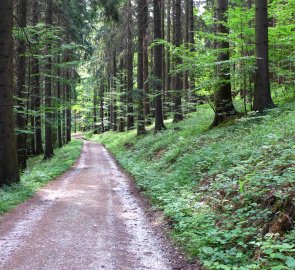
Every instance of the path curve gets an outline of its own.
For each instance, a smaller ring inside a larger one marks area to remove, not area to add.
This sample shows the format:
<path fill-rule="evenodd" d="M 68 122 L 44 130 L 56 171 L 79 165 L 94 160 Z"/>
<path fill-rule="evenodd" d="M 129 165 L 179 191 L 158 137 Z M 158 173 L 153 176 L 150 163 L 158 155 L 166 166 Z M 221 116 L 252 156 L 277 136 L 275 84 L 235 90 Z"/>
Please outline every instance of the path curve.
<path fill-rule="evenodd" d="M 48 184 L 37 193 L 32 199 L 22 204 L 13 211 L 0 218 L 0 270 L 96 270 L 100 269 L 113 270 L 139 270 L 150 269 L 154 270 L 183 269 L 194 269 L 184 265 L 181 257 L 154 228 L 153 224 L 147 217 L 130 185 L 130 179 L 120 169 L 112 157 L 105 148 L 96 143 L 85 141 L 83 147 L 81 156 L 77 162 L 69 171 Z"/>

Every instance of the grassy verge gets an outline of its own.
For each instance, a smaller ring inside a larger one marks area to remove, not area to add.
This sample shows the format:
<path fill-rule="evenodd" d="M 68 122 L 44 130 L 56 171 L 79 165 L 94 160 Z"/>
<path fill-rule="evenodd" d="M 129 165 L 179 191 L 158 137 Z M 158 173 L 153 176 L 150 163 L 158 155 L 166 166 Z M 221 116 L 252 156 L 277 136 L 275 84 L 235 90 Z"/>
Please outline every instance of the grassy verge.
<path fill-rule="evenodd" d="M 55 150 L 55 156 L 51 159 L 47 161 L 43 161 L 43 156 L 40 156 L 29 159 L 28 163 L 28 167 L 24 173 L 22 174 L 20 183 L 15 184 L 11 187 L 7 186 L 0 189 L 0 215 L 10 210 L 22 202 L 29 198 L 41 187 L 51 180 L 55 179 L 58 176 L 69 169 L 74 163 L 76 161 L 80 154 L 82 143 L 81 141 L 73 140 L 71 143 L 60 149 Z"/>
<path fill-rule="evenodd" d="M 101 135 L 87 135 L 91 140 L 103 143 L 106 147 L 112 151 L 125 169 L 133 174 L 138 184 L 151 199 L 154 207 L 162 209 L 173 227 L 173 237 L 186 251 L 190 257 L 198 257 L 207 269 L 270 269 L 274 270 L 285 269 L 295 269 L 295 231 L 293 227 L 295 214 L 294 190 L 295 182 L 295 107 L 294 101 L 271 111 L 265 115 L 253 115 L 237 120 L 235 124 L 229 124 L 211 130 L 207 129 L 213 119 L 213 113 L 209 107 L 204 106 L 176 126 L 167 121 L 167 130 L 155 135 L 149 129 L 148 136 L 136 137 L 135 131 L 120 133 L 109 132 Z"/>

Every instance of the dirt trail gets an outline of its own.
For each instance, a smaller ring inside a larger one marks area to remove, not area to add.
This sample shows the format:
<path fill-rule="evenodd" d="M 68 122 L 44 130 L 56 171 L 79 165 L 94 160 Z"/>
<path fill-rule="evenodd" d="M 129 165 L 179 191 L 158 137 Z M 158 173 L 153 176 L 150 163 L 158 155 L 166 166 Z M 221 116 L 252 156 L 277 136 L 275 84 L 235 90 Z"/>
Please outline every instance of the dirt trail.
<path fill-rule="evenodd" d="M 147 217 L 134 189 L 128 178 L 120 169 L 109 153 L 100 145 L 90 142 L 84 142 L 82 154 L 75 166 L 69 171 L 40 190 L 32 199 L 22 204 L 13 211 L 0 218 L 0 270 L 96 270 L 100 269 L 113 270 L 131 270 L 152 269 L 156 270 L 177 269 L 197 269 L 191 265 L 185 263 L 178 252 L 165 240 Z"/>

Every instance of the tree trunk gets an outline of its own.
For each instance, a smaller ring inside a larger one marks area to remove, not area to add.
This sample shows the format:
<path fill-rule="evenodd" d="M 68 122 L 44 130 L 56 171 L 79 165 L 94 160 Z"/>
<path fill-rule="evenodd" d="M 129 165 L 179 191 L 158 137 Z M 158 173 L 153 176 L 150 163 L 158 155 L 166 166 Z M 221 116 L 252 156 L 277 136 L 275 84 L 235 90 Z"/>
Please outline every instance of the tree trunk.
<path fill-rule="evenodd" d="M 12 36 L 13 20 L 13 2 L 10 0 L 1 0 L 0 17 L 0 96 L 1 94 L 0 103 L 0 186 L 19 181 L 19 174 L 16 147 L 16 142 L 14 132 L 13 98 L 13 40 Z"/>
<path fill-rule="evenodd" d="M 254 100 L 253 109 L 256 111 L 262 111 L 267 108 L 272 108 L 275 106 L 272 100 L 271 96 L 270 87 L 269 70 L 268 49 L 268 9 L 267 0 L 256 0 L 256 8 L 255 21 L 256 25 L 255 29 L 256 37 L 256 72 L 255 77 Z"/>
<path fill-rule="evenodd" d="M 162 97 L 162 92 L 163 94 L 162 87 L 162 57 L 163 59 L 162 49 L 163 45 L 156 45 L 154 48 L 154 59 L 153 64 L 154 62 L 153 70 L 154 74 L 153 75 L 153 82 L 155 98 L 154 97 L 155 107 L 155 132 L 157 132 L 166 129 L 163 118 Z M 161 32 L 162 27 L 161 16 L 161 8 L 162 0 L 153 0 L 154 8 L 154 40 L 162 38 L 162 30 Z"/>
<path fill-rule="evenodd" d="M 143 28 L 143 72 L 144 92 L 144 113 L 146 121 L 146 125 L 151 125 L 152 121 L 151 116 L 151 108 L 149 94 L 150 94 L 149 83 L 148 78 L 149 80 L 149 56 L 148 51 L 149 35 L 147 31 L 148 27 L 148 4 L 146 4 L 143 8 L 143 20 L 142 24 Z"/>
<path fill-rule="evenodd" d="M 132 15 L 132 7 L 131 0 L 129 0 L 128 3 L 128 12 L 127 43 L 127 130 L 131 130 L 134 129 L 134 118 L 133 99 L 133 51 L 132 32 L 132 22 L 133 24 Z"/>
<path fill-rule="evenodd" d="M 144 85 L 144 113 L 146 121 L 146 125 L 151 125 L 152 121 L 151 117 L 151 107 L 149 95 L 150 95 L 149 78 L 149 64 L 148 45 L 148 39 L 146 35 L 144 39 L 143 52 L 143 62 L 144 68 L 143 66 L 144 79 L 143 77 Z"/>
<path fill-rule="evenodd" d="M 35 132 L 35 116 L 33 115 L 31 115 L 30 118 L 31 131 L 32 133 L 30 137 L 30 154 L 34 156 L 36 155 L 36 149 Z M 32 102 L 32 98 L 30 98 L 30 108 L 33 112 L 34 110 L 34 108 Z"/>
<path fill-rule="evenodd" d="M 66 112 L 66 83 L 63 83 L 62 86 L 62 96 L 63 108 L 61 114 L 62 112 L 62 138 L 63 144 L 66 144 Z M 66 76 L 66 72 L 64 69 L 62 72 L 64 79 Z"/>
<path fill-rule="evenodd" d="M 98 102 L 97 98 L 98 100 L 98 95 L 96 86 L 94 86 L 93 101 L 93 126 L 94 134 L 98 134 L 97 121 L 97 108 Z"/>
<path fill-rule="evenodd" d="M 40 106 L 41 108 L 41 101 L 40 80 L 40 76 L 39 59 L 36 57 L 32 56 L 32 79 L 31 77 L 32 85 L 32 104 L 33 104 L 36 115 L 35 120 L 35 143 L 36 155 L 40 155 L 44 153 L 42 142 L 42 124 Z M 33 0 L 32 5 L 32 12 L 33 10 L 32 19 L 32 25 L 35 26 L 38 24 L 39 18 L 39 1 L 37 0 Z M 35 43 L 37 44 L 39 40 L 37 33 L 33 38 Z M 34 54 L 38 54 L 38 49 L 34 49 Z"/>
<path fill-rule="evenodd" d="M 164 94 L 165 90 L 166 76 L 166 71 L 165 54 L 166 50 L 165 46 L 162 46 L 162 108 L 163 106 Z M 161 39 L 165 40 L 165 4 L 166 0 L 161 0 Z"/>
<path fill-rule="evenodd" d="M 105 130 L 104 123 L 104 83 L 102 82 L 100 86 L 100 117 L 101 127 L 100 127 L 102 134 Z"/>
<path fill-rule="evenodd" d="M 190 51 L 194 51 L 195 50 L 194 47 L 195 42 L 194 35 L 195 28 L 194 9 L 194 0 L 189 0 L 189 37 Z M 197 110 L 196 109 L 197 97 L 196 98 L 195 87 L 195 74 L 193 70 L 192 69 L 189 73 L 189 78 L 190 98 L 193 105 L 193 111 Z"/>
<path fill-rule="evenodd" d="M 182 120 L 183 120 L 182 106 L 182 102 L 181 101 L 183 85 L 182 84 L 182 74 L 181 72 L 177 72 L 174 76 L 173 81 L 174 81 L 174 85 L 173 90 L 175 91 L 174 96 L 174 115 L 173 122 L 176 123 Z M 175 47 L 180 47 L 182 38 L 181 37 L 181 0 L 175 0 L 174 7 L 174 34 L 173 43 Z M 175 58 L 174 56 L 176 68 L 177 67 L 182 62 L 180 57 L 176 56 Z"/>
<path fill-rule="evenodd" d="M 46 74 L 45 81 L 45 107 L 46 105 L 45 111 L 46 109 L 45 116 L 45 148 L 44 159 L 48 159 L 54 156 L 53 149 L 52 126 L 52 120 L 53 116 L 52 111 L 52 82 L 51 78 L 52 72 L 52 66 L 51 49 L 52 47 L 49 40 L 46 46 L 46 53 L 48 56 L 46 60 L 45 70 Z M 46 20 L 45 22 L 48 27 L 52 26 L 52 21 L 53 5 L 52 0 L 47 0 Z"/>
<path fill-rule="evenodd" d="M 74 112 L 74 133 L 77 133 L 77 118 L 78 116 L 76 112 Z"/>
<path fill-rule="evenodd" d="M 61 73 L 60 68 L 58 65 L 57 72 L 57 97 L 58 101 L 57 116 L 57 134 L 58 146 L 60 149 L 63 145 L 62 138 L 62 120 L 61 107 L 62 103 L 61 96 Z M 58 55 L 58 64 L 60 64 L 60 58 Z"/>
<path fill-rule="evenodd" d="M 170 52 L 168 48 L 166 51 L 166 63 L 165 74 L 166 72 L 165 78 L 166 82 L 165 83 L 164 102 L 164 117 L 166 117 L 166 114 L 169 110 L 170 112 L 170 104 L 171 96 L 170 92 L 171 88 L 171 78 L 170 71 L 171 61 Z M 171 42 L 171 0 L 167 0 L 167 23 L 166 38 L 167 42 Z"/>
<path fill-rule="evenodd" d="M 116 79 L 117 73 L 117 54 L 116 49 L 114 49 L 113 56 L 113 94 L 112 111 L 112 129 L 113 131 L 117 131 L 118 126 L 117 125 L 117 77 Z"/>
<path fill-rule="evenodd" d="M 109 86 L 108 88 L 109 92 L 108 90 L 109 96 L 109 126 L 110 130 L 112 130 L 113 126 L 113 121 L 114 123 L 113 116 L 114 116 L 113 111 L 113 98 L 114 92 L 113 94 L 114 90 L 113 92 L 114 86 L 113 87 L 114 83 L 114 79 L 113 77 L 109 77 Z"/>
<path fill-rule="evenodd" d="M 24 131 L 27 128 L 26 123 L 26 100 L 25 102 L 26 94 L 26 58 L 25 54 L 26 52 L 26 42 L 24 38 L 19 39 L 21 40 L 17 40 L 16 45 L 16 95 L 18 99 L 17 104 L 17 110 L 16 125 L 18 130 L 17 141 L 17 146 L 18 162 L 20 170 L 24 170 L 26 168 L 27 150 L 26 139 L 27 137 Z M 27 0 L 16 0 L 16 15 L 18 19 L 17 22 L 19 28 L 23 28 L 26 27 L 27 17 Z"/>
<path fill-rule="evenodd" d="M 189 23 L 190 5 L 190 0 L 185 0 L 184 3 L 185 8 L 184 21 L 184 39 L 185 47 L 188 48 L 189 46 L 189 27 L 190 27 Z M 189 81 L 189 72 L 185 70 L 184 69 L 183 76 L 183 88 L 187 94 L 188 101 L 190 101 Z"/>
<path fill-rule="evenodd" d="M 138 5 L 137 7 L 138 29 L 138 58 L 137 65 L 138 63 L 137 72 L 137 83 L 139 95 L 138 102 L 138 116 L 137 135 L 145 134 L 146 132 L 145 126 L 144 111 L 144 105 L 143 101 L 144 95 L 144 87 L 143 54 L 143 45 L 145 34 L 145 19 L 147 16 L 146 12 L 147 12 L 146 6 L 148 5 L 147 0 L 137 0 Z"/>
<path fill-rule="evenodd" d="M 217 0 L 216 17 L 216 32 L 224 39 L 216 41 L 216 49 L 219 50 L 217 61 L 219 63 L 217 69 L 218 83 L 214 99 L 215 109 L 215 117 L 213 122 L 210 126 L 216 126 L 218 125 L 229 117 L 236 114 L 236 111 L 233 104 L 232 99 L 231 87 L 230 78 L 230 67 L 229 63 L 223 63 L 229 60 L 229 43 L 227 39 L 229 32 L 227 26 L 227 22 L 228 0 Z"/>
<path fill-rule="evenodd" d="M 118 132 L 124 132 L 125 130 L 125 117 L 124 113 L 125 113 L 124 107 L 125 97 L 125 89 L 126 87 L 123 73 L 121 73 L 120 76 L 120 87 L 119 85 L 120 93 L 120 104 L 119 108 L 120 114 L 118 124 Z M 122 68 L 121 70 L 123 71 L 124 69 Z M 122 62 L 121 65 L 123 66 Z"/>
<path fill-rule="evenodd" d="M 67 80 L 66 89 L 66 126 L 66 143 L 69 143 L 71 140 L 71 132 L 72 128 L 71 121 L 71 74 L 70 70 L 67 70 L 66 73 Z"/>
<path fill-rule="evenodd" d="M 105 130 L 107 130 L 107 131 L 111 129 L 111 121 L 112 123 L 111 114 L 112 116 L 111 111 L 111 79 L 108 75 L 107 82 L 107 90 L 105 95 L 103 96 L 106 96 L 109 101 L 107 106 L 107 127 L 106 125 Z"/>

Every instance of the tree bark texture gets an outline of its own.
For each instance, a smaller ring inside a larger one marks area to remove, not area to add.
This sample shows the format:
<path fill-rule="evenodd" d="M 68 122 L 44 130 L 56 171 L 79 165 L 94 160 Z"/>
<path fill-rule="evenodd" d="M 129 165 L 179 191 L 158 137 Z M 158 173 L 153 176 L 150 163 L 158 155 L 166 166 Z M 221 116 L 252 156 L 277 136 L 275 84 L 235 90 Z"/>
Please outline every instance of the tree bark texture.
<path fill-rule="evenodd" d="M 274 104 L 271 97 L 270 86 L 269 72 L 268 41 L 268 9 L 267 0 L 256 0 L 255 26 L 256 44 L 255 48 L 256 60 L 256 70 L 255 79 L 254 96 L 254 100 L 253 109 L 257 111 L 262 111 L 267 108 L 273 108 Z"/>
<path fill-rule="evenodd" d="M 13 39 L 12 35 L 13 21 L 13 2 L 10 0 L 1 0 L 0 17 L 0 186 L 19 181 L 19 174 L 16 147 L 16 141 L 14 133 L 13 97 Z"/>
<path fill-rule="evenodd" d="M 71 141 L 72 123 L 71 119 L 72 115 L 71 110 L 71 74 L 70 70 L 67 70 L 66 73 L 67 80 L 66 89 L 66 127 L 66 143 L 68 143 Z"/>
<path fill-rule="evenodd" d="M 153 65 L 154 63 L 153 70 L 154 74 L 153 75 L 153 86 L 155 96 L 154 100 L 155 106 L 155 132 L 157 132 L 166 129 L 163 118 L 163 114 L 162 97 L 163 92 L 162 85 L 163 87 L 162 80 L 163 82 L 162 73 L 163 55 L 162 51 L 163 49 L 163 45 L 156 45 L 154 48 L 154 58 Z M 162 29 L 161 10 L 162 0 L 153 0 L 154 10 L 154 40 L 162 38 Z"/>
<path fill-rule="evenodd" d="M 184 41 L 186 48 L 189 48 L 189 17 L 190 11 L 189 13 L 190 8 L 190 4 L 189 1 L 191 0 L 185 0 L 184 3 L 184 24 Z M 184 69 L 183 76 L 183 89 L 186 90 L 188 98 L 188 100 L 190 100 L 189 81 L 189 72 L 185 70 Z"/>
<path fill-rule="evenodd" d="M 52 81 L 51 77 L 52 73 L 52 66 L 51 49 L 52 47 L 49 40 L 46 46 L 46 53 L 48 56 L 46 60 L 45 69 L 46 73 L 45 80 L 45 111 L 46 109 L 45 116 L 45 146 L 44 159 L 48 159 L 54 156 L 53 148 L 52 125 L 53 116 L 52 109 Z M 47 26 L 47 27 L 51 27 L 53 22 L 53 17 L 52 19 L 53 11 L 53 1 L 51 0 L 47 0 L 47 6 L 45 22 Z"/>
<path fill-rule="evenodd" d="M 26 168 L 27 150 L 26 139 L 27 137 L 25 132 L 26 128 L 26 92 L 26 55 L 25 57 L 26 49 L 26 40 L 22 37 L 16 41 L 16 86 L 17 106 L 16 125 L 18 130 L 17 137 L 17 149 L 19 169 L 23 170 Z M 16 16 L 18 19 L 16 23 L 19 28 L 23 28 L 26 27 L 27 17 L 27 0 L 16 0 Z"/>
<path fill-rule="evenodd" d="M 163 104 L 164 106 L 164 117 L 166 117 L 166 113 L 171 110 L 170 109 L 171 93 L 170 94 L 171 88 L 171 76 L 170 71 L 171 61 L 170 52 L 168 48 L 166 51 L 166 61 L 165 74 L 166 72 L 165 78 L 166 82 L 165 83 L 164 102 Z M 167 0 L 167 17 L 166 22 L 167 20 L 166 38 L 167 42 L 171 42 L 171 0 Z"/>
<path fill-rule="evenodd" d="M 105 93 L 104 88 L 105 87 L 103 83 L 101 83 L 100 88 L 100 123 L 101 121 L 100 131 L 103 132 L 105 131 L 104 122 L 104 91 Z"/>
<path fill-rule="evenodd" d="M 117 54 L 116 49 L 114 49 L 113 54 L 113 82 L 112 86 L 113 86 L 112 92 L 113 100 L 111 105 L 112 107 L 112 128 L 113 131 L 117 131 L 118 126 L 117 119 L 117 84 L 118 86 L 116 75 L 117 77 Z"/>
<path fill-rule="evenodd" d="M 148 26 L 148 4 L 146 4 L 143 8 L 143 60 L 143 72 L 144 92 L 144 113 L 146 121 L 146 125 L 150 125 L 152 123 L 151 114 L 151 107 L 149 95 L 150 94 L 149 79 L 149 55 L 148 51 L 149 41 L 149 33 L 147 32 Z"/>
<path fill-rule="evenodd" d="M 118 132 L 124 132 L 125 130 L 125 111 L 124 107 L 125 99 L 126 82 L 124 74 L 125 67 L 124 66 L 124 62 L 123 58 L 121 58 L 119 66 L 119 70 L 121 70 L 118 77 L 119 83 L 118 81 L 119 85 L 118 84 L 117 89 L 119 92 L 120 100 L 119 111 L 118 128 Z"/>
<path fill-rule="evenodd" d="M 216 31 L 218 35 L 219 33 L 219 38 L 216 42 L 216 49 L 219 50 L 217 60 L 217 71 L 218 81 L 214 99 L 215 111 L 215 117 L 213 121 L 212 126 L 216 126 L 225 120 L 230 116 L 237 114 L 232 101 L 232 96 L 230 78 L 230 67 L 229 63 L 224 62 L 229 60 L 229 43 L 227 39 L 229 32 L 227 25 L 228 17 L 227 19 L 228 4 L 228 0 L 217 0 L 216 13 Z"/>
<path fill-rule="evenodd" d="M 194 8 L 194 0 L 189 0 L 189 38 L 190 50 L 192 51 L 196 50 L 194 48 L 195 40 L 194 35 L 195 27 Z M 195 91 L 195 74 L 193 70 L 189 72 L 190 94 L 191 95 L 190 99 L 193 104 L 194 107 L 193 110 L 194 112 L 196 108 L 195 108 L 197 101 L 197 99 Z"/>
<path fill-rule="evenodd" d="M 147 6 L 148 4 L 146 0 L 137 0 L 137 4 L 138 34 L 138 46 L 137 76 L 138 100 L 138 116 L 137 131 L 137 135 L 145 134 L 146 132 L 145 126 L 144 107 L 144 101 L 143 103 L 144 95 L 144 74 L 143 67 L 144 69 L 143 54 L 143 49 L 145 33 L 145 27 L 146 22 L 145 18 L 147 17 Z"/>
<path fill-rule="evenodd" d="M 97 113 L 98 97 L 98 91 L 96 87 L 98 86 L 94 86 L 93 101 L 93 126 L 94 134 L 98 134 L 97 119 Z"/>
<path fill-rule="evenodd" d="M 61 107 L 62 103 L 61 96 L 61 72 L 60 67 L 57 67 L 57 97 L 58 101 L 57 116 L 57 143 L 59 148 L 61 148 L 63 146 L 62 137 L 62 118 Z M 57 59 L 58 63 L 59 65 L 60 63 L 60 59 L 59 55 Z"/>
<path fill-rule="evenodd" d="M 182 91 L 183 87 L 182 82 L 182 72 L 176 72 L 173 79 L 174 83 L 174 88 L 173 86 L 174 94 L 174 113 L 173 122 L 176 123 L 182 120 L 183 120 L 182 105 L 182 100 L 181 102 L 182 95 Z M 179 47 L 180 47 L 182 39 L 181 32 L 181 0 L 175 0 L 174 3 L 174 35 L 173 42 L 174 46 Z M 174 56 L 175 63 L 174 63 L 176 67 L 182 62 L 180 56 L 176 56 L 175 58 Z"/>
<path fill-rule="evenodd" d="M 134 116 L 133 97 L 133 55 L 134 57 L 133 49 L 132 28 L 132 22 L 133 24 L 132 15 L 132 5 L 131 0 L 129 0 L 128 3 L 128 10 L 127 41 L 127 124 L 127 130 L 131 130 L 134 129 Z"/>
<path fill-rule="evenodd" d="M 41 93 L 40 78 L 40 74 L 39 59 L 36 57 L 32 56 L 32 70 L 31 75 L 32 91 L 31 100 L 32 106 L 34 109 L 36 113 L 35 120 L 35 150 L 36 155 L 39 155 L 44 153 L 42 141 L 42 123 L 40 107 L 41 107 Z M 32 0 L 32 25 L 35 26 L 38 24 L 39 18 L 39 1 L 37 0 Z M 37 34 L 35 34 L 33 38 L 35 43 L 38 43 L 38 39 L 39 39 Z M 38 51 L 35 47 L 33 50 L 34 54 L 38 54 Z"/>

